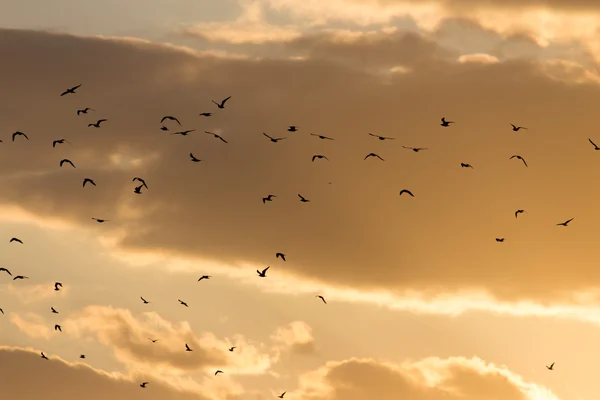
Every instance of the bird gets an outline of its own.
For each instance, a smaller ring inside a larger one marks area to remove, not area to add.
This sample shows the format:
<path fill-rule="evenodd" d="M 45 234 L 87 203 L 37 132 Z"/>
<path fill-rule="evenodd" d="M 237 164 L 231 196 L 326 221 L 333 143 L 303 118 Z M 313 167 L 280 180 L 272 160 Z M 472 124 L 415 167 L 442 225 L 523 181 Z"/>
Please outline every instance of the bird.
<path fill-rule="evenodd" d="M 192 154 L 194 153 L 190 153 L 189 155 L 190 157 L 192 162 L 199 162 L 203 160 L 197 158 Z"/>
<path fill-rule="evenodd" d="M 18 243 L 23 244 L 23 241 L 21 239 L 14 237 L 12 238 L 11 238 L 9 242 L 11 243 L 14 242 Z"/>
<path fill-rule="evenodd" d="M 29 278 L 29 277 L 21 275 L 18 275 L 13 278 L 13 281 L 18 280 L 30 279 Z"/>
<path fill-rule="evenodd" d="M 290 132 L 296 132 L 298 131 L 298 127 L 293 125 L 292 125 L 288 127 L 287 131 Z"/>
<path fill-rule="evenodd" d="M 55 314 L 56 314 L 60 313 L 58 311 L 53 308 L 55 307 L 51 307 L 51 312 Z"/>
<path fill-rule="evenodd" d="M 12 274 L 8 269 L 4 267 L 0 267 L 0 272 L 5 272 L 10 276 L 12 276 Z"/>
<path fill-rule="evenodd" d="M 519 217 L 518 216 L 518 214 L 524 213 L 526 211 L 522 209 L 518 209 L 520 210 L 515 211 L 515 218 Z"/>
<path fill-rule="evenodd" d="M 85 109 L 79 109 L 77 110 L 77 114 L 78 116 L 82 114 L 87 114 L 89 110 L 90 111 L 95 111 L 95 110 L 88 107 L 83 108 Z"/>
<path fill-rule="evenodd" d="M 211 277 L 212 276 L 204 275 L 202 276 L 197 280 L 200 281 L 206 279 L 210 279 Z"/>
<path fill-rule="evenodd" d="M 564 227 L 568 226 L 568 224 L 575 218 L 572 218 L 564 222 L 556 224 L 558 226 L 566 226 Z"/>
<path fill-rule="evenodd" d="M 257 270 L 256 272 L 257 272 L 259 277 L 266 277 L 266 274 L 267 270 L 271 267 L 269 266 L 267 267 L 261 271 Z"/>
<path fill-rule="evenodd" d="M 451 124 L 456 122 L 453 121 L 446 121 L 444 116 L 443 118 L 442 116 L 441 121 L 441 126 L 445 127 L 449 127 L 450 125 Z"/>
<path fill-rule="evenodd" d="M 142 183 L 143 186 L 147 189 L 148 189 L 148 187 L 144 179 L 143 179 L 139 177 L 134 177 L 132 180 L 132 182 L 138 181 L 138 182 Z"/>
<path fill-rule="evenodd" d="M 276 258 L 281 258 L 284 262 L 286 261 L 286 257 L 285 254 L 279 252 L 277 253 L 276 254 Z"/>
<path fill-rule="evenodd" d="M 81 359 L 85 359 L 87 357 L 83 354 L 80 354 L 79 358 Z"/>
<path fill-rule="evenodd" d="M 188 351 L 189 352 L 193 350 L 188 346 L 188 345 L 186 342 L 185 347 L 187 352 Z"/>
<path fill-rule="evenodd" d="M 93 179 L 89 178 L 84 178 L 83 183 L 83 185 L 81 186 L 85 187 L 86 183 L 89 183 L 93 185 L 93 186 L 97 186 L 95 182 L 94 183 Z"/>
<path fill-rule="evenodd" d="M 179 299 L 178 298 L 178 302 L 182 305 L 186 307 L 189 307 L 187 303 Z"/>
<path fill-rule="evenodd" d="M 230 346 L 229 351 L 232 352 L 237 348 L 234 346 L 232 347 L 231 348 Z"/>
<path fill-rule="evenodd" d="M 107 222 L 110 220 L 96 218 L 94 217 L 91 218 L 99 223 L 102 223 Z"/>
<path fill-rule="evenodd" d="M 149 304 L 150 302 L 145 299 L 144 298 L 140 296 L 140 298 L 143 302 L 145 304 Z"/>
<path fill-rule="evenodd" d="M 0 314 L 1 312 L 4 316 L 4 312 L 2 308 L 0 308 Z"/>
<path fill-rule="evenodd" d="M 600 146 L 599 148 L 589 137 L 588 140 L 594 147 L 594 150 L 600 150 Z"/>
<path fill-rule="evenodd" d="M 155 343 L 161 339 L 154 339 L 148 338 L 148 340 L 149 340 L 153 343 Z"/>
<path fill-rule="evenodd" d="M 197 129 L 190 129 L 192 130 L 179 131 L 171 133 L 173 135 L 179 135 L 186 136 L 190 133 L 195 131 Z"/>
<path fill-rule="evenodd" d="M 41 354 L 41 358 L 47 360 L 49 359 L 47 357 L 44 353 L 44 352 L 39 353 Z"/>
<path fill-rule="evenodd" d="M 378 155 L 374 153 L 370 153 L 366 156 L 365 156 L 364 160 L 365 160 L 370 157 L 376 157 L 383 161 L 386 161 Z"/>
<path fill-rule="evenodd" d="M 515 125 L 511 123 L 510 125 L 512 126 L 512 130 L 515 131 L 515 132 L 521 130 L 519 129 L 523 129 L 527 130 L 527 128 L 526 127 L 516 126 Z"/>
<path fill-rule="evenodd" d="M 100 128 L 100 124 L 103 122 L 107 121 L 107 119 L 99 119 L 96 123 L 92 123 L 88 124 L 88 127 L 91 127 Z"/>
<path fill-rule="evenodd" d="M 503 238 L 496 238 L 496 242 L 500 242 L 498 243 L 504 242 L 505 239 Z"/>
<path fill-rule="evenodd" d="M 318 137 L 319 139 L 326 140 L 334 140 L 333 138 L 322 135 L 311 133 L 310 135 Z"/>
<path fill-rule="evenodd" d="M 54 290 L 57 291 L 58 291 L 63 287 L 62 283 L 58 282 L 55 282 L 54 286 Z"/>
<path fill-rule="evenodd" d="M 549 370 L 553 370 L 553 369 L 555 362 L 553 362 L 550 366 L 546 366 L 547 369 Z"/>
<path fill-rule="evenodd" d="M 323 296 L 322 295 L 318 295 L 314 297 L 320 298 L 323 302 L 324 304 L 328 304 L 327 303 Z"/>
<path fill-rule="evenodd" d="M 66 159 L 62 159 L 59 164 L 60 168 L 61 167 L 66 163 L 70 164 L 73 168 L 76 168 L 74 164 L 70 160 Z"/>
<path fill-rule="evenodd" d="M 528 166 L 524 158 L 519 155 L 513 155 L 513 156 L 509 158 L 511 159 L 516 158 L 521 160 L 524 164 L 527 168 Z"/>
<path fill-rule="evenodd" d="M 81 84 L 78 85 L 67 89 L 63 92 L 62 92 L 60 96 L 63 96 L 69 94 L 75 94 L 77 89 L 83 85 Z"/>
<path fill-rule="evenodd" d="M 406 189 L 402 189 L 399 193 L 400 197 L 403 193 L 405 193 L 411 196 L 412 197 L 414 197 L 414 195 L 410 190 Z"/>
<path fill-rule="evenodd" d="M 148 382 L 143 382 L 139 385 L 141 386 L 139 387 L 146 388 L 146 385 L 150 383 Z"/>
<path fill-rule="evenodd" d="M 469 168 L 473 169 L 473 166 L 470 164 L 466 163 L 462 163 L 460 164 L 462 168 Z"/>
<path fill-rule="evenodd" d="M 309 202 L 311 201 L 305 198 L 300 194 L 298 194 L 299 199 L 300 197 L 300 202 L 307 203 L 305 202 Z"/>
<path fill-rule="evenodd" d="M 420 148 L 416 147 L 418 148 L 412 147 L 402 146 L 403 148 L 413 150 L 411 151 L 418 152 L 423 150 L 427 150 L 429 148 Z"/>
<path fill-rule="evenodd" d="M 216 138 L 220 140 L 225 143 L 228 143 L 224 138 L 217 134 L 212 132 L 206 131 L 205 132 L 205 133 L 211 135 Z"/>
<path fill-rule="evenodd" d="M 134 188 L 134 193 L 138 194 L 142 194 L 141 190 L 144 185 L 142 184 Z"/>
<path fill-rule="evenodd" d="M 263 135 L 270 139 L 271 142 L 276 143 L 281 140 L 286 139 L 286 137 L 276 138 L 274 138 L 270 136 L 263 132 Z"/>
<path fill-rule="evenodd" d="M 376 135 L 372 133 L 368 133 L 368 135 L 375 137 L 382 141 L 385 140 L 392 140 L 396 138 L 390 137 L 388 137 Z"/>
<path fill-rule="evenodd" d="M 216 104 L 219 109 L 224 109 L 225 105 L 225 103 L 233 96 L 230 96 L 224 99 L 219 103 L 215 102 L 213 99 L 212 101 L 215 105 Z"/>
<path fill-rule="evenodd" d="M 55 324 L 54 326 L 54 330 L 57 331 L 63 332 L 62 331 L 62 329 L 60 325 L 59 324 Z"/>
<path fill-rule="evenodd" d="M 200 113 L 199 116 L 203 116 L 208 117 L 212 116 L 212 113 L 210 112 L 202 112 L 204 113 Z"/>
<path fill-rule="evenodd" d="M 224 373 L 222 372 L 224 371 L 218 370 L 214 373 L 215 376 L 220 373 Z"/>
<path fill-rule="evenodd" d="M 281 395 L 277 396 L 282 399 L 283 399 L 285 394 L 288 392 L 286 391 L 284 391 Z"/>
<path fill-rule="evenodd" d="M 263 197 L 262 200 L 263 204 L 267 203 L 265 202 L 268 201 L 273 201 L 272 199 L 276 197 L 277 197 L 277 196 L 270 194 L 268 195 L 266 196 L 268 197 Z"/>
<path fill-rule="evenodd" d="M 160 129 L 164 131 L 168 131 L 169 129 L 169 128 L 163 125 Z"/>
<path fill-rule="evenodd" d="M 17 131 L 12 134 L 12 140 L 14 143 L 16 136 L 22 136 L 29 140 L 28 136 L 24 133 L 20 131 Z"/>
<path fill-rule="evenodd" d="M 161 119 L 160 123 L 162 124 L 165 120 L 171 120 L 177 122 L 180 127 L 181 125 L 181 124 L 179 120 L 175 117 L 171 116 L 165 116 Z"/>
<path fill-rule="evenodd" d="M 70 144 L 70 142 L 69 142 L 64 139 L 58 139 L 53 141 L 52 146 L 54 149 L 56 146 L 56 144 L 62 144 L 66 143 Z"/>
<path fill-rule="evenodd" d="M 317 154 L 312 156 L 312 162 L 316 161 L 314 160 L 317 159 L 324 159 L 329 161 L 329 160 L 326 156 Z"/>

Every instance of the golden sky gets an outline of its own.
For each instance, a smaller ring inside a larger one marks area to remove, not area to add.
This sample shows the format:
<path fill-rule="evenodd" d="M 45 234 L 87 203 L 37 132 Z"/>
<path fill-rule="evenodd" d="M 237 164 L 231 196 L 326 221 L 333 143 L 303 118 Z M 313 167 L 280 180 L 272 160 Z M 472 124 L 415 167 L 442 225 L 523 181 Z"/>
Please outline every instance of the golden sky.
<path fill-rule="evenodd" d="M 17 20 L 21 7 L 13 3 L 0 21 L 0 265 L 13 274 L 0 273 L 0 381 L 3 399 L 115 399 L 222 400 L 288 398 L 294 400 L 440 399 L 457 400 L 595 400 L 600 389 L 595 369 L 600 319 L 600 271 L 597 262 L 600 154 L 588 140 L 600 144 L 597 126 L 600 76 L 600 4 L 591 1 L 343 0 L 269 0 L 229 2 L 183 1 L 170 12 L 162 0 L 150 0 L 128 26 L 127 13 L 112 3 L 95 19 L 96 2 L 73 8 L 73 23 L 55 10 L 45 10 L 44 2 L 23 1 L 36 11 L 29 20 Z M 143 177 L 149 187 L 136 196 L 134 177 Z M 162 116 L 175 115 L 181 122 L 165 121 L 168 131 L 160 130 Z M 59 96 L 65 89 L 81 84 L 75 94 Z M 223 110 L 212 103 L 231 96 Z M 263 134 L 287 138 L 273 144 Z M 81 186 L 84 178 L 92 178 L 97 186 Z M 381 142 L 367 133 L 395 138 Z M 106 118 L 99 130 L 87 125 Z M 440 127 L 442 116 L 456 124 Z M 227 144 L 203 132 L 221 134 Z M 75 112 L 86 107 L 94 109 L 80 116 Z M 256 275 L 269 265 L 266 279 Z M 375 152 L 385 160 L 364 157 Z M 187 136 L 170 134 L 195 129 Z M 191 163 L 190 152 L 203 161 Z M 76 168 L 58 163 L 70 159 Z M 415 197 L 398 194 L 408 188 Z M 427 148 L 417 153 L 403 147 Z M 514 132 L 510 124 L 528 128 Z M 277 197 L 263 205 L 268 193 Z M 567 227 L 556 225 L 573 218 Z"/>

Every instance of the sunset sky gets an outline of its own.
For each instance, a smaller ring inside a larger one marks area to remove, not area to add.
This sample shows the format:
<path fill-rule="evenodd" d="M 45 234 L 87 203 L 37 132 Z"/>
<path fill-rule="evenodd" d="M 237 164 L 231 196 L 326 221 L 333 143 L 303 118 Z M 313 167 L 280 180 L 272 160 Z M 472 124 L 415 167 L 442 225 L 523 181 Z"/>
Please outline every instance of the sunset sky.
<path fill-rule="evenodd" d="M 264 400 L 280 396 L 292 400 L 597 400 L 600 386 L 596 364 L 600 349 L 600 153 L 588 139 L 600 145 L 600 2 L 589 0 L 23 0 L 4 3 L 0 19 L 0 266 L 13 273 L 0 272 L 0 394 L 1 399 L 90 400 Z M 133 177 L 142 177 L 148 185 L 135 195 Z M 166 114 L 179 118 L 181 126 L 172 121 L 159 122 Z M 60 95 L 64 90 L 80 84 L 75 94 Z M 287 138 L 273 144 L 263 134 Z M 231 95 L 223 110 L 213 104 Z M 368 133 L 395 138 L 382 142 Z M 456 124 L 440 127 L 442 116 Z M 221 134 L 227 144 L 203 132 Z M 171 133 L 196 129 L 185 137 Z M 265 279 L 255 273 L 269 266 Z M 99 129 L 87 126 L 106 118 Z M 427 148 L 416 153 L 402 146 Z M 76 168 L 58 163 L 67 158 Z M 190 152 L 203 161 L 191 163 Z M 98 186 L 81 184 L 88 177 Z M 408 188 L 415 197 L 398 194 Z M 364 157 L 374 152 L 384 160 Z M 510 124 L 528 128 L 514 132 Z M 77 109 L 94 109 L 79 116 Z"/>

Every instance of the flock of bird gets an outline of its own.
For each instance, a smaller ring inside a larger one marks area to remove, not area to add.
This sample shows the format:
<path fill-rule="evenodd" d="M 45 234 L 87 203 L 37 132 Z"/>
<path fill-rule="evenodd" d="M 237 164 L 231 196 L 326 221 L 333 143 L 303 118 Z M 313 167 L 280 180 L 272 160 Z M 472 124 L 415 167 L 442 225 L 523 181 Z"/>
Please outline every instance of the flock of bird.
<path fill-rule="evenodd" d="M 174 116 L 168 115 L 163 117 L 160 121 L 162 131 L 170 131 L 166 121 L 171 121 L 181 127 L 181 122 Z M 135 194 L 142 194 L 142 188 L 148 190 L 148 186 L 142 177 L 134 177 L 131 181 L 140 183 L 132 189 Z M 94 123 L 88 123 L 89 128 L 101 128 L 102 124 L 109 120 L 105 118 L 101 118 Z M 221 111 L 231 98 L 231 95 L 219 102 L 211 100 Z M 59 96 L 72 95 L 83 85 L 78 85 L 67 89 Z M 273 143 L 278 143 L 288 137 L 273 137 L 264 132 L 263 135 Z M 210 135 L 226 144 L 229 143 L 225 138 L 213 132 L 205 131 L 205 134 Z M 60 159 L 59 168 L 67 164 L 76 169 L 75 163 L 68 159 Z M 86 176 L 81 184 L 85 188 L 87 184 L 96 186 L 95 180 Z M 87 107 L 76 110 L 77 116 L 85 115 L 94 109 Z M 53 148 L 60 144 L 71 144 L 66 139 L 61 138 L 52 141 Z M 195 129 L 170 132 L 174 135 L 180 135 L 185 136 L 195 131 Z M 17 131 L 12 134 L 13 143 L 19 135 L 29 141 L 29 137 L 23 132 Z M 371 158 L 385 161 L 380 155 L 371 152 L 365 156 L 364 160 Z M 372 133 L 367 134 L 381 141 L 388 140 L 393 140 L 396 138 L 376 135 Z M 262 270 L 256 270 L 258 277 L 265 278 L 270 267 L 268 266 Z M 528 167 L 526 160 L 520 155 L 516 154 L 508 158 L 520 160 L 524 166 Z M 270 194 L 262 198 L 263 204 L 273 201 L 277 196 Z M 313 162 L 318 159 L 330 161 L 325 155 L 316 154 L 311 157 Z M 449 121 L 442 117 L 440 126 L 447 128 L 455 121 Z M 424 151 L 428 148 L 401 146 L 404 148 L 416 152 Z M 312 133 L 310 135 L 323 140 L 335 140 L 334 138 Z M 399 195 L 416 196 L 408 189 L 400 190 Z M 17 275 L 12 278 L 12 281 L 29 279 L 29 276 Z M 10 243 L 24 244 L 21 239 L 14 237 L 10 239 Z M 191 162 L 202 162 L 191 152 L 189 155 Z M 526 130 L 529 128 L 510 124 L 515 132 L 522 129 Z M 299 127 L 292 125 L 287 128 L 287 132 L 297 132 Z M 63 287 L 61 282 L 55 282 L 53 290 L 58 291 Z M 276 258 L 286 261 L 286 255 L 277 251 Z M 306 203 L 311 201 L 298 193 L 299 201 Z M 213 112 L 202 112 L 198 116 L 207 117 L 213 116 Z M 574 218 L 568 220 L 555 225 L 566 227 Z M 12 277 L 12 273 L 6 268 L 0 266 L 0 272 L 4 272 Z M 472 165 L 468 163 L 460 163 L 460 167 L 474 169 Z M 526 211 L 520 208 L 514 212 L 515 218 Z M 92 217 L 98 223 L 109 222 L 107 219 Z M 62 332 L 61 324 L 54 324 L 54 331 Z M 184 351 L 190 352 L 194 350 L 185 342 Z M 207 280 L 212 277 L 208 275 L 203 275 L 197 281 Z M 600 149 L 592 140 L 588 139 L 596 151 Z M 138 385 L 142 388 L 146 388 L 149 382 L 145 381 Z M 328 304 L 322 295 L 314 296 L 320 299 L 323 303 Z M 545 367 L 549 370 L 554 370 L 554 362 Z M 179 304 L 189 307 L 185 301 L 178 299 Z M 150 303 L 144 297 L 140 297 L 144 305 Z M 59 313 L 54 307 L 49 308 L 54 315 Z M 45 360 L 50 359 L 41 351 L 41 358 Z M 228 348 L 228 352 L 235 352 L 236 346 Z M 148 338 L 151 343 L 156 343 L 159 339 Z M 495 238 L 498 243 L 504 242 L 504 238 Z M 214 376 L 225 372 L 221 370 L 216 370 Z M 287 392 L 283 392 L 278 398 L 283 398 Z M 80 358 L 85 359 L 85 355 L 81 353 Z M 0 313 L 5 313 L 0 307 Z"/>

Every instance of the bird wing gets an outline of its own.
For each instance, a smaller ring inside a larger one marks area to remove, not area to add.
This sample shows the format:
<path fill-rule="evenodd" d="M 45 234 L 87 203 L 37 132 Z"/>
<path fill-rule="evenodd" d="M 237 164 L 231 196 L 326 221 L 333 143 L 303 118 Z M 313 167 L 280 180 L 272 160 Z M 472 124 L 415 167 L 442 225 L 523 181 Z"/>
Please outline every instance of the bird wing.
<path fill-rule="evenodd" d="M 367 133 L 370 135 L 374 137 L 378 137 L 380 136 L 371 133 Z"/>
<path fill-rule="evenodd" d="M 16 136 L 18 135 L 18 132 L 14 132 L 16 133 L 13 133 L 12 137 L 12 141 L 14 141 Z"/>
<path fill-rule="evenodd" d="M 222 106 L 232 97 L 230 96 L 228 97 L 223 100 L 222 100 L 221 104 Z"/>
<path fill-rule="evenodd" d="M 317 157 L 315 154 L 312 158 L 312 161 L 314 161 Z"/>
<path fill-rule="evenodd" d="M 528 166 L 524 158 L 521 158 L 521 159 L 526 167 Z"/>
<path fill-rule="evenodd" d="M 266 272 L 270 267 L 271 266 L 266 267 L 262 272 L 262 274 L 265 274 Z"/>
<path fill-rule="evenodd" d="M 270 139 L 274 139 L 271 137 L 267 134 L 263 132 L 263 135 Z"/>
<path fill-rule="evenodd" d="M 589 142 L 593 145 L 595 146 L 593 147 L 597 147 L 597 146 L 592 140 L 588 138 Z"/>

